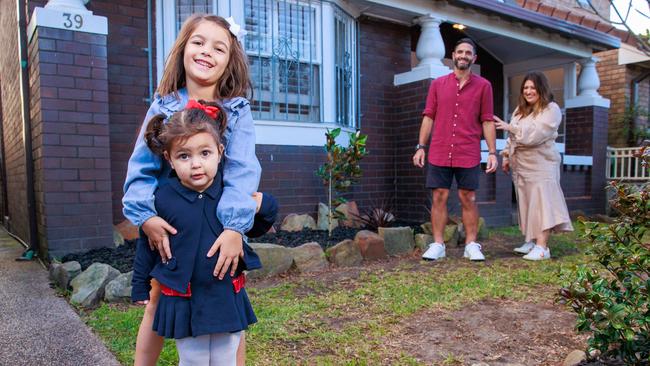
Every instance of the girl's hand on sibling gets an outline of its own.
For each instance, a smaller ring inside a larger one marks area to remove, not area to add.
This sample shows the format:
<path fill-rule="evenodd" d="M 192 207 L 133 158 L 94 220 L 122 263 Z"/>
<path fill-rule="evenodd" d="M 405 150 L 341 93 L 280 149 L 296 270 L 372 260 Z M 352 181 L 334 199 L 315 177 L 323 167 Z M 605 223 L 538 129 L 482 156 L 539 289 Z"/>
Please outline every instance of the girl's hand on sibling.
<path fill-rule="evenodd" d="M 207 257 L 212 257 L 220 249 L 220 253 L 214 271 L 214 276 L 222 280 L 230 267 L 230 275 L 234 276 L 236 270 L 239 262 L 239 258 L 243 256 L 243 239 L 241 234 L 233 230 L 225 229 L 217 239 L 208 252 Z"/>
<path fill-rule="evenodd" d="M 164 263 L 165 262 L 172 257 L 169 241 L 169 235 L 175 235 L 177 232 L 175 228 L 170 225 L 163 219 L 158 216 L 154 216 L 146 220 L 142 225 L 142 229 L 148 238 L 149 245 L 152 250 L 157 249 Z"/>
<path fill-rule="evenodd" d="M 252 194 L 252 196 L 256 203 L 256 211 L 254 212 L 258 213 L 260 210 L 260 209 L 262 202 L 263 197 L 263 193 L 259 192 L 256 192 Z"/>

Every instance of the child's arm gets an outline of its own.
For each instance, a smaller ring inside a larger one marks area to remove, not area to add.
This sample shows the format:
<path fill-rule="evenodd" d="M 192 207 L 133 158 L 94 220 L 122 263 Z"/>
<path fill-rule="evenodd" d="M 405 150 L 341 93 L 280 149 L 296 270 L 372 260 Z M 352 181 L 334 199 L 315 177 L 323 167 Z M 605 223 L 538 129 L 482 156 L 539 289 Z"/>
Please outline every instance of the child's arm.
<path fill-rule="evenodd" d="M 247 237 L 252 238 L 258 237 L 263 235 L 271 228 L 277 217 L 278 209 L 278 205 L 275 197 L 267 193 L 265 194 L 257 192 L 252 195 L 257 204 L 257 212 L 255 216 L 253 226 L 246 234 Z"/>
<path fill-rule="evenodd" d="M 136 226 L 141 226 L 148 238 L 150 247 L 157 247 L 162 257 L 171 257 L 167 235 L 176 233 L 175 229 L 157 216 L 154 204 L 154 193 L 158 183 L 158 175 L 162 168 L 162 159 L 151 151 L 144 140 L 144 134 L 149 120 L 157 114 L 161 113 L 160 108 L 161 99 L 157 97 L 152 104 L 147 113 L 137 138 L 133 152 L 128 163 L 127 174 L 124 186 L 124 195 L 122 200 L 124 216 Z"/>
<path fill-rule="evenodd" d="M 255 153 L 255 130 L 249 104 L 239 109 L 236 123 L 228 140 L 225 154 L 223 175 L 224 189 L 217 208 L 217 217 L 223 225 L 224 231 L 215 242 L 208 254 L 208 258 L 220 250 L 214 275 L 222 279 L 230 267 L 233 276 L 241 255 L 243 256 L 242 235 L 252 227 L 256 208 L 256 203 L 252 197 L 258 186 L 261 172 L 261 168 Z"/>
<path fill-rule="evenodd" d="M 140 236 L 136 244 L 136 251 L 134 259 L 132 282 L 132 294 L 131 292 L 132 301 L 141 304 L 146 304 L 149 300 L 149 293 L 151 289 L 151 285 L 150 284 L 151 278 L 150 274 L 156 262 L 156 252 L 150 249 L 147 243 L 148 239 L 145 234 L 141 231 Z"/>

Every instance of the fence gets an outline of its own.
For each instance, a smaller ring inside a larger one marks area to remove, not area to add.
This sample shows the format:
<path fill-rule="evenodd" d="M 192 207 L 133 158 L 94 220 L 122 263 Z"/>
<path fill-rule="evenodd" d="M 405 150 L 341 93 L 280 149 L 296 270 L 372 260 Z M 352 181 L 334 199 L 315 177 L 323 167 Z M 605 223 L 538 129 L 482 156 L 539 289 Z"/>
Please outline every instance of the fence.
<path fill-rule="evenodd" d="M 607 150 L 606 176 L 608 180 L 615 180 L 632 183 L 642 183 L 650 180 L 650 170 L 642 164 L 642 160 L 634 155 L 640 151 L 640 148 L 614 148 L 608 147 Z"/>

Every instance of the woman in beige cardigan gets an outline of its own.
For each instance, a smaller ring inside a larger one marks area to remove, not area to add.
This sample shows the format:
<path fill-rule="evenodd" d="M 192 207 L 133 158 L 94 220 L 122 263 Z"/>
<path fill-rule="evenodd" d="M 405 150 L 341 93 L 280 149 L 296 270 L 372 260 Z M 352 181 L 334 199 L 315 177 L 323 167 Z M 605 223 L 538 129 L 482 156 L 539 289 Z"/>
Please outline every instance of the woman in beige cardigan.
<path fill-rule="evenodd" d="M 550 259 L 550 251 L 548 247 L 548 240 L 551 232 L 569 231 L 573 230 L 563 193 L 560 184 L 560 175 L 561 157 L 555 146 L 555 141 L 562 116 L 559 106 L 553 101 L 548 82 L 543 73 L 531 72 L 526 75 L 521 86 L 518 105 L 509 124 L 495 116 L 496 128 L 509 132 L 505 149 L 501 153 L 503 157 L 502 168 L 504 172 L 512 171 L 512 177 L 516 191 L 519 211 L 519 223 L 521 231 L 525 235 L 526 243 L 514 251 L 525 253 L 524 260 L 543 260 Z"/>

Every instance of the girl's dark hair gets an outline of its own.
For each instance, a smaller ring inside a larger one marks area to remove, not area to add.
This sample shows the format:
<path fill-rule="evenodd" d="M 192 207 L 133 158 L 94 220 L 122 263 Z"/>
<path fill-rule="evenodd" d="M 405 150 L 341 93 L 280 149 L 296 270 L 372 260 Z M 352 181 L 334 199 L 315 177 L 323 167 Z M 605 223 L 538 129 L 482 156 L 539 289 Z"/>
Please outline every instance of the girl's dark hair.
<path fill-rule="evenodd" d="M 520 94 L 518 100 L 518 105 L 514 114 L 516 116 L 525 117 L 531 114 L 536 115 L 545 109 L 549 103 L 553 101 L 553 97 L 547 78 L 542 72 L 537 71 L 533 71 L 526 74 L 522 82 L 520 89 Z M 532 81 L 539 97 L 538 101 L 533 105 L 528 104 L 523 93 L 525 84 L 528 80 Z"/>
<path fill-rule="evenodd" d="M 201 109 L 195 108 L 189 109 L 185 109 L 175 113 L 166 121 L 166 115 L 159 114 L 151 118 L 148 124 L 144 135 L 145 141 L 150 149 L 155 153 L 162 156 L 165 151 L 170 151 L 173 143 L 182 143 L 191 137 L 199 133 L 206 132 L 211 134 L 215 139 L 218 146 L 222 146 L 222 137 L 226 127 L 227 119 L 226 115 L 222 108 L 215 103 L 199 100 L 199 103 L 208 106 L 218 107 L 217 117 L 214 119 Z M 219 153 L 223 152 L 221 147 Z"/>
<path fill-rule="evenodd" d="M 189 39 L 199 24 L 204 21 L 212 22 L 226 30 L 230 38 L 230 54 L 227 66 L 217 84 L 214 98 L 223 98 L 246 97 L 252 89 L 249 72 L 249 67 L 246 54 L 241 44 L 235 36 L 229 31 L 230 25 L 223 17 L 199 13 L 191 16 L 184 22 L 166 60 L 162 78 L 157 89 L 157 93 L 164 96 L 173 93 L 186 86 L 186 75 L 183 61 L 185 48 Z"/>

